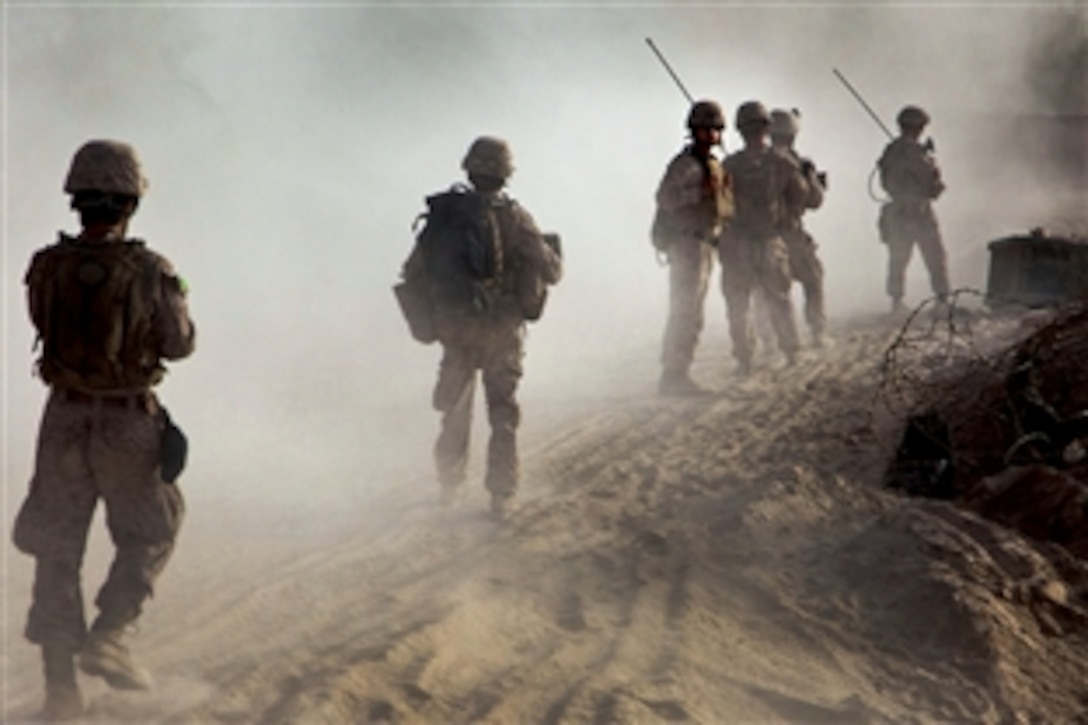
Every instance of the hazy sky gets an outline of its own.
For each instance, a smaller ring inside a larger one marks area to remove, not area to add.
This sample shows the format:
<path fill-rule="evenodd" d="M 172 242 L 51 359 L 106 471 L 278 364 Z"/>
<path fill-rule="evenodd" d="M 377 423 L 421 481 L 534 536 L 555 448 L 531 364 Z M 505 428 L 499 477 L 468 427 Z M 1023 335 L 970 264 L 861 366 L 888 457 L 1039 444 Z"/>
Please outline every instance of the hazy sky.
<path fill-rule="evenodd" d="M 807 220 L 825 259 L 830 317 L 883 308 L 886 253 L 874 230 L 878 206 L 867 194 L 868 178 L 887 138 L 831 73 L 843 71 L 890 128 L 902 104 L 927 107 L 949 190 L 937 205 L 950 250 L 954 284 L 983 285 L 986 241 L 1045 221 L 1053 194 L 1035 164 L 1032 187 L 1009 198 L 992 170 L 1018 163 L 1005 138 L 991 135 L 990 118 L 1038 111 L 1040 78 L 1028 72 L 1029 61 L 1059 27 L 1083 38 L 1086 12 L 1076 4 L 914 3 L 586 3 L 55 3 L 7 2 L 3 7 L 3 243 L 4 467 L 9 510 L 23 496 L 44 389 L 31 375 L 32 333 L 26 317 L 22 276 L 31 253 L 77 225 L 60 187 L 72 154 L 87 138 L 129 140 L 141 155 L 151 187 L 129 229 L 171 259 L 189 283 L 199 338 L 195 357 L 174 366 L 162 394 L 194 441 L 191 496 L 220 500 L 364 489 L 401 465 L 426 471 L 437 418 L 428 406 L 439 349 L 411 342 L 389 290 L 412 243 L 410 226 L 426 195 L 461 179 L 460 160 L 474 136 L 491 133 L 510 140 L 518 167 L 509 189 L 543 227 L 563 235 L 568 273 L 529 338 L 525 394 L 529 401 L 586 390 L 585 375 L 656 355 L 666 311 L 667 275 L 655 262 L 648 236 L 654 190 L 667 161 L 683 144 L 687 103 L 644 42 L 652 37 L 695 96 L 717 98 L 728 111 L 727 148 L 739 147 L 731 113 L 745 99 L 802 109 L 803 127 L 798 146 L 830 174 L 827 204 Z M 708 337 L 725 335 L 724 309 L 716 281 L 707 303 Z M 909 270 L 914 302 L 927 292 L 920 259 Z"/>

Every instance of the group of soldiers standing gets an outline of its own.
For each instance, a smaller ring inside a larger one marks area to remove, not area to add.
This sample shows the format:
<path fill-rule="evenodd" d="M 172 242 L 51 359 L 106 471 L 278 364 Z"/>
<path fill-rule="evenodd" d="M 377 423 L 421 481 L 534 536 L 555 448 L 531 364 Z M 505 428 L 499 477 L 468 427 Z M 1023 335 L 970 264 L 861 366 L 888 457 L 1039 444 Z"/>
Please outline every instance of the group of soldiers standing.
<path fill-rule="evenodd" d="M 658 187 L 651 239 L 669 265 L 670 301 L 662 351 L 659 393 L 668 396 L 700 395 L 708 392 L 692 379 L 690 370 L 704 321 L 703 308 L 715 257 L 719 258 L 733 354 L 740 376 L 751 374 L 756 345 L 753 306 L 764 314 L 788 366 L 796 364 L 801 346 L 790 293 L 793 280 L 801 283 L 804 294 L 804 314 L 814 348 L 825 345 L 824 271 L 815 242 L 803 226 L 803 214 L 822 205 L 828 177 L 793 147 L 801 121 L 797 110 L 768 110 L 760 101 L 746 101 L 736 110 L 735 123 L 744 147 L 720 160 L 714 154 L 726 125 L 720 105 L 709 99 L 694 102 L 686 119 L 691 141 L 671 160 Z M 898 116 L 901 135 L 889 144 L 878 163 L 882 185 L 891 197 L 880 213 L 879 234 L 889 250 L 888 290 L 894 314 L 902 314 L 905 271 L 915 244 L 919 246 L 930 273 L 933 290 L 943 302 L 950 291 L 944 248 L 931 203 L 945 188 L 930 149 L 919 140 L 929 116 L 916 106 L 907 106 Z"/>
<path fill-rule="evenodd" d="M 42 347 L 37 370 L 51 390 L 41 422 L 34 475 L 12 531 L 15 545 L 36 560 L 35 584 L 25 635 L 41 647 L 46 687 L 43 720 L 71 720 L 85 713 L 75 671 L 102 678 L 115 689 L 140 690 L 151 687 L 151 677 L 132 657 L 124 641 L 172 553 L 184 513 L 184 499 L 174 482 L 184 462 L 184 438 L 153 391 L 165 372 L 163 362 L 187 357 L 194 349 L 195 329 L 187 311 L 186 286 L 169 262 L 127 231 L 148 185 L 133 148 L 119 141 L 90 141 L 75 153 L 65 185 L 82 228 L 35 253 L 26 276 L 29 311 Z M 719 259 L 734 354 L 741 374 L 750 374 L 756 342 L 750 315 L 753 299 L 764 305 L 780 349 L 792 366 L 801 347 L 790 296 L 792 281 L 801 281 L 813 346 L 824 340 L 823 268 L 801 217 L 822 204 L 827 178 L 792 148 L 800 119 L 794 111 L 769 111 L 756 100 L 738 107 L 735 122 L 745 147 L 720 161 L 714 155 L 726 124 L 718 103 L 699 100 L 687 115 L 690 142 L 670 163 L 658 189 L 653 239 L 670 268 L 670 301 L 659 393 L 684 396 L 705 392 L 689 375 L 703 320 L 703 307 L 715 256 Z M 431 198 L 469 202 L 487 223 L 455 218 L 451 233 L 470 236 L 468 253 L 487 273 L 456 287 L 471 293 L 467 310 L 431 303 L 419 340 L 441 343 L 443 352 L 432 404 L 443 416 L 433 455 L 444 500 L 452 499 L 465 480 L 476 377 L 481 376 L 491 430 L 484 483 L 490 494 L 492 514 L 501 519 L 519 484 L 517 433 L 521 416 L 516 394 L 522 371 L 525 323 L 541 316 L 548 286 L 558 283 L 564 270 L 558 235 L 541 233 L 530 214 L 504 192 L 515 165 L 504 140 L 484 135 L 473 142 L 461 164 L 469 182 Z M 949 294 L 943 246 L 930 203 L 944 188 L 930 151 L 918 140 L 929 117 L 912 106 L 900 113 L 901 136 L 888 146 L 878 165 L 890 200 L 880 216 L 880 232 L 890 252 L 888 290 L 895 311 L 902 309 L 903 277 L 914 243 L 919 244 L 938 296 Z M 107 525 L 117 550 L 112 567 L 94 602 L 100 613 L 88 627 L 81 588 L 81 565 L 97 500 L 105 501 Z M 429 258 L 421 236 L 401 272 L 407 284 L 419 279 L 425 294 L 439 265 Z"/>

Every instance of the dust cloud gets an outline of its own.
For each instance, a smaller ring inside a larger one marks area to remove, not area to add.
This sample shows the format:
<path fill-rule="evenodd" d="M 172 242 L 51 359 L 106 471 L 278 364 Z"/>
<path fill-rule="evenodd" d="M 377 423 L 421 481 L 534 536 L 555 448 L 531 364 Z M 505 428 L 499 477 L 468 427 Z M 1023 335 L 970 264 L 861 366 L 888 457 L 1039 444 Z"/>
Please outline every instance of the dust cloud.
<path fill-rule="evenodd" d="M 428 403 L 439 351 L 412 343 L 389 292 L 412 241 L 410 226 L 426 195 L 461 179 L 460 160 L 471 139 L 487 132 L 510 140 L 518 169 L 509 188 L 544 228 L 563 234 L 568 276 L 552 293 L 546 319 L 530 328 L 524 394 L 527 426 L 546 401 L 603 396 L 611 369 L 632 364 L 646 367 L 651 390 L 668 284 L 647 240 L 654 189 L 668 159 L 683 144 L 687 103 L 643 41 L 652 36 L 695 96 L 718 98 L 731 118 L 725 145 L 738 148 L 731 110 L 750 97 L 803 111 L 799 148 L 830 174 L 827 205 L 808 220 L 827 266 L 829 310 L 833 318 L 883 307 L 884 250 L 877 240 L 867 180 L 887 138 L 831 74 L 834 67 L 845 73 L 889 127 L 905 102 L 927 107 L 949 189 L 937 208 L 948 237 L 954 283 L 982 285 L 987 240 L 1042 221 L 1046 188 L 1007 205 L 986 174 L 1009 139 L 986 136 L 990 115 L 1032 113 L 1040 103 L 1026 69 L 1047 27 L 1084 26 L 1084 11 L 993 5 L 695 5 L 411 4 L 141 4 L 86 7 L 8 2 L 4 8 L 4 242 L 5 520 L 11 521 L 28 479 L 43 388 L 31 375 L 33 337 L 25 315 L 21 275 L 32 251 L 76 223 L 59 188 L 72 153 L 86 138 L 109 137 L 130 141 L 141 154 L 151 187 L 129 230 L 171 258 L 191 287 L 191 309 L 199 331 L 197 354 L 175 366 L 160 391 L 193 442 L 190 468 L 182 479 L 193 520 L 237 532 L 241 546 L 264 525 L 306 531 L 338 516 L 366 526 L 368 500 L 375 491 L 429 484 L 430 446 L 438 421 Z M 715 288 L 707 301 L 708 337 L 725 337 L 724 306 Z M 911 268 L 911 294 L 925 294 L 924 275 L 917 264 Z"/>

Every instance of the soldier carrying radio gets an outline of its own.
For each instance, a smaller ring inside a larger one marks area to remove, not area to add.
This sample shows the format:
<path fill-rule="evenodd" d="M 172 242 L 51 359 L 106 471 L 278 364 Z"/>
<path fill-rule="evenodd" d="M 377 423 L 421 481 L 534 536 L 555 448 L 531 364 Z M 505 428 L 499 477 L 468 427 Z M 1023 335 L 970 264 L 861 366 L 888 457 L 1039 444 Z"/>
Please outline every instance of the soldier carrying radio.
<path fill-rule="evenodd" d="M 881 240 L 887 245 L 889 254 L 887 293 L 891 298 L 891 312 L 896 315 L 906 313 L 906 307 L 903 302 L 906 272 L 915 243 L 919 248 L 928 271 L 932 289 L 942 303 L 946 302 L 950 291 L 946 253 L 932 202 L 940 196 L 945 187 L 930 144 L 919 140 L 930 119 L 925 110 L 909 104 L 896 116 L 901 134 L 886 146 L 878 163 L 881 184 L 892 199 L 882 207 L 878 224 Z"/>

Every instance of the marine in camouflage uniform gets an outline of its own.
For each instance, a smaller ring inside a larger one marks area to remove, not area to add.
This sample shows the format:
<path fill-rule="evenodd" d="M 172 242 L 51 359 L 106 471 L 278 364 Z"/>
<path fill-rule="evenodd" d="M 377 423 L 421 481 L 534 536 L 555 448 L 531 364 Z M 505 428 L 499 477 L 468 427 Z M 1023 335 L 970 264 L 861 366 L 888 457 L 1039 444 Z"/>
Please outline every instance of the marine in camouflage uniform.
<path fill-rule="evenodd" d="M 704 323 L 704 303 L 713 266 L 714 250 L 723 223 L 732 212 L 732 199 L 728 179 L 713 152 L 713 147 L 719 145 L 725 122 L 720 106 L 711 100 L 695 102 L 689 112 L 687 123 L 692 141 L 670 161 L 656 192 L 656 209 L 652 234 L 654 245 L 667 258 L 670 274 L 670 301 L 661 359 L 663 369 L 659 384 L 659 393 L 665 395 L 697 395 L 706 392 L 690 378 L 690 368 Z"/>
<path fill-rule="evenodd" d="M 803 206 L 810 190 L 798 164 L 771 149 L 767 139 L 771 117 L 761 102 L 749 101 L 738 107 L 736 125 L 744 140 L 745 148 L 725 158 L 723 165 L 733 184 L 734 217 L 722 234 L 719 249 L 722 272 L 722 287 L 726 302 L 733 352 L 741 375 L 750 374 L 755 343 L 755 337 L 749 312 L 753 293 L 757 290 L 764 295 L 780 349 L 792 365 L 796 360 L 799 343 L 789 291 L 792 281 L 789 255 L 781 230 L 786 224 L 788 209 Z"/>
<path fill-rule="evenodd" d="M 529 212 L 502 191 L 514 168 L 507 142 L 487 135 L 474 140 L 461 164 L 475 192 L 489 197 L 501 245 L 501 269 L 494 283 L 496 288 L 489 309 L 483 313 L 435 308 L 434 325 L 443 350 L 437 383 L 433 393 L 433 406 L 442 413 L 441 429 L 433 451 L 443 496 L 451 497 L 465 480 L 468 459 L 476 376 L 480 372 L 491 429 L 485 478 L 493 514 L 501 518 L 520 481 L 517 436 L 521 415 L 516 393 L 523 371 L 527 293 L 534 293 L 528 280 L 536 280 L 546 287 L 561 280 L 562 260 L 557 248 L 548 245 Z M 402 275 L 406 281 L 426 274 L 422 249 L 417 245 L 403 267 Z"/>
<path fill-rule="evenodd" d="M 771 112 L 771 125 L 770 129 L 772 148 L 792 161 L 799 167 L 806 182 L 807 192 L 803 204 L 786 206 L 781 232 L 789 253 L 790 270 L 793 279 L 801 283 L 804 296 L 804 315 L 811 334 L 814 348 L 822 346 L 826 322 L 824 299 L 824 269 L 817 253 L 817 244 L 803 226 L 803 216 L 806 211 L 817 209 L 822 205 L 826 188 L 826 175 L 818 172 L 814 163 L 797 152 L 793 144 L 800 129 L 799 116 L 796 110 L 790 111 L 777 109 Z"/>
<path fill-rule="evenodd" d="M 183 285 L 168 261 L 138 241 L 125 238 L 128 222 L 147 186 L 137 159 L 130 146 L 116 141 L 89 141 L 75 155 L 64 187 L 81 218 L 82 232 L 76 237 L 67 236 L 35 253 L 26 276 L 30 316 L 43 346 L 38 371 L 50 390 L 39 433 L 34 473 L 27 496 L 16 519 L 13 536 L 16 547 L 37 559 L 33 595 L 25 635 L 42 648 L 46 681 L 45 720 L 78 718 L 84 708 L 74 668 L 77 653 L 81 669 L 121 689 L 147 689 L 151 679 L 133 660 L 121 639 L 125 629 L 136 621 L 172 551 L 185 508 L 178 487 L 163 480 L 160 459 L 165 418 L 152 388 L 164 375 L 162 361 L 186 357 L 194 348 L 194 330 L 188 314 Z M 92 516 L 100 498 L 106 506 L 106 522 L 117 551 L 108 575 L 95 600 L 99 613 L 88 632 L 81 591 L 80 572 Z M 92 299 L 105 299 L 98 307 L 86 305 Z"/>
<path fill-rule="evenodd" d="M 950 291 L 946 252 L 932 204 L 941 194 L 945 187 L 938 167 L 929 146 L 919 140 L 930 118 L 924 110 L 915 106 L 905 106 L 897 116 L 901 135 L 886 146 L 878 162 L 881 184 L 892 200 L 881 208 L 879 227 L 881 239 L 888 246 L 889 260 L 886 293 L 891 297 L 893 314 L 900 314 L 906 311 L 903 301 L 906 271 L 915 245 L 919 248 L 928 271 L 933 292 L 944 302 Z"/>

